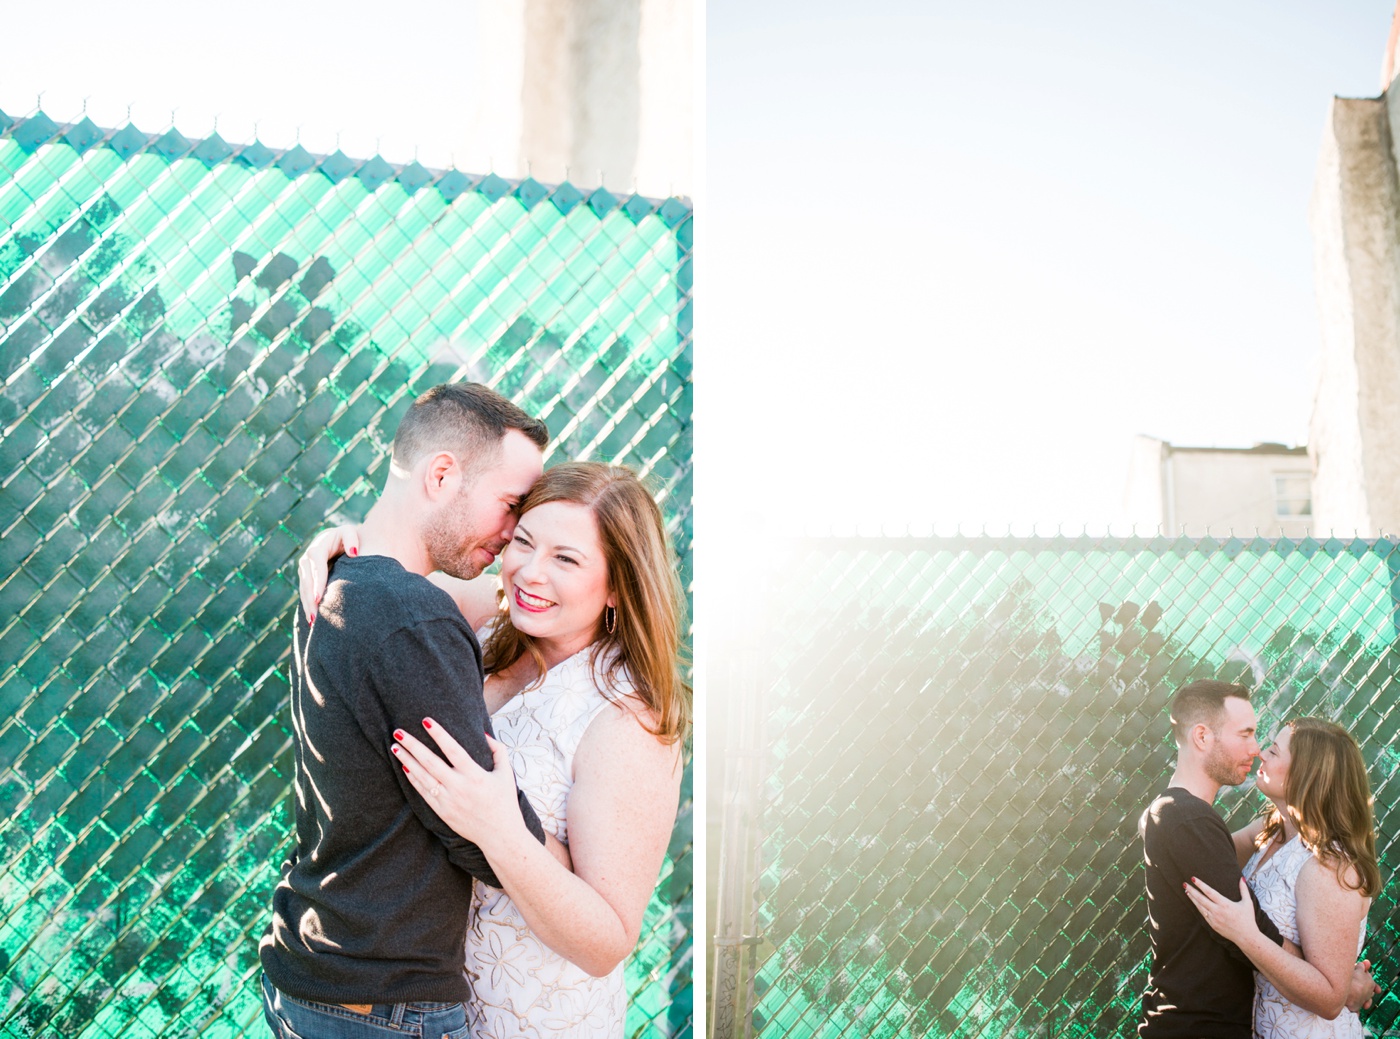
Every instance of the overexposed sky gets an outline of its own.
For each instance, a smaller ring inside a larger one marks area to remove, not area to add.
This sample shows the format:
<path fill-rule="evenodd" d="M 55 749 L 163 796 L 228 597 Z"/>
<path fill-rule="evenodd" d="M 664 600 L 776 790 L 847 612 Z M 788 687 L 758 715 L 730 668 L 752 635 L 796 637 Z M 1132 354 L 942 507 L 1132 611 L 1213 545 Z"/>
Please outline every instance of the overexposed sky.
<path fill-rule="evenodd" d="M 946 0 L 708 0 L 704 46 L 705 165 L 697 194 L 698 507 L 718 531 L 763 520 L 769 528 L 1095 526 L 1120 520 L 1130 441 L 1139 431 L 1189 445 L 1305 441 L 1318 346 L 1307 207 L 1330 96 L 1377 95 L 1391 0 L 1202 0 L 971 4 Z M 190 137 L 217 127 L 229 139 L 305 144 L 309 148 L 484 168 L 469 133 L 483 98 L 475 83 L 491 41 L 478 38 L 478 0 L 423 0 L 401 11 L 358 0 L 333 6 L 254 0 L 218 9 L 160 0 L 124 5 L 72 0 L 7 11 L 0 110 L 25 115 L 40 92 L 55 119 L 74 118 L 85 102 L 95 122 L 162 129 L 171 119 Z"/>
<path fill-rule="evenodd" d="M 57 0 L 13 5 L 4 14 L 5 53 L 0 65 L 0 109 L 12 115 L 29 114 L 42 90 L 44 107 L 57 121 L 72 119 L 84 107 L 99 126 L 124 125 L 129 107 L 136 126 L 153 133 L 169 125 L 172 108 L 178 128 L 190 138 L 208 135 L 217 117 L 219 133 L 231 141 L 251 140 L 254 123 L 263 142 L 280 147 L 299 139 L 311 152 L 333 152 L 337 142 L 351 156 L 368 156 L 378 150 L 393 161 L 409 160 L 417 152 L 426 166 L 447 166 L 454 155 L 468 169 L 475 163 L 465 132 L 476 112 L 477 0 L 417 0 L 406 8 L 359 0 L 322 4 L 298 0 L 240 0 L 233 4 L 205 4 L 164 0 Z"/>
<path fill-rule="evenodd" d="M 755 512 L 774 530 L 808 528 L 1095 527 L 1120 520 L 1131 438 L 1141 432 L 1191 446 L 1305 442 L 1319 345 L 1307 211 L 1330 97 L 1376 95 L 1393 2 L 1133 2 L 997 3 L 710 0 L 707 43 L 708 165 L 700 249 L 702 507 L 722 487 L 725 519 L 747 523 Z"/>

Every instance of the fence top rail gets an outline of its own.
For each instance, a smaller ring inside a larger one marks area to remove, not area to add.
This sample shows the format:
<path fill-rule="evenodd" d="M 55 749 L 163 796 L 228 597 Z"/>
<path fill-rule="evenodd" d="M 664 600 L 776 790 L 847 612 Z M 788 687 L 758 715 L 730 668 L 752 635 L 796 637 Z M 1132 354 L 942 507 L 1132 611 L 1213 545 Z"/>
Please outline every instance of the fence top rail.
<path fill-rule="evenodd" d="M 869 551 L 905 554 L 951 552 L 991 553 L 996 552 L 1020 552 L 1081 554 L 1107 552 L 1126 552 L 1165 555 L 1210 554 L 1241 555 L 1291 554 L 1359 557 L 1373 554 L 1383 559 L 1393 555 L 1400 564 L 1400 534 L 1372 538 L 1349 537 L 1299 538 L 1225 535 L 1197 537 L 1082 535 L 1027 536 L 959 534 L 920 536 L 809 535 L 792 538 L 790 544 L 799 551 Z"/>
<path fill-rule="evenodd" d="M 657 198 L 635 194 L 615 194 L 602 187 L 585 191 L 565 181 L 558 184 L 541 183 L 533 178 L 511 179 L 492 173 L 471 174 L 455 169 L 427 168 L 416 161 L 393 163 L 379 155 L 355 159 L 338 150 L 330 155 L 308 152 L 299 142 L 288 148 L 274 148 L 255 140 L 250 143 L 228 143 L 216 131 L 205 137 L 187 138 L 173 126 L 159 132 L 146 132 L 131 123 L 119 128 L 101 128 L 85 117 L 76 122 L 56 122 L 40 109 L 27 116 L 10 116 L 0 109 L 0 140 L 13 140 L 28 154 L 47 144 L 62 142 L 81 154 L 95 148 L 108 148 L 126 160 L 141 152 L 152 152 L 169 161 L 191 158 L 211 167 L 226 163 L 261 169 L 275 166 L 291 178 L 317 172 L 336 183 L 352 177 L 361 180 L 370 191 L 389 181 L 397 181 L 410 195 L 431 185 L 449 202 L 470 191 L 485 196 L 492 202 L 513 194 L 529 209 L 548 199 L 565 212 L 580 204 L 587 204 L 599 216 L 618 209 L 634 223 L 654 213 L 672 228 L 691 214 L 692 204 L 688 197 Z"/>

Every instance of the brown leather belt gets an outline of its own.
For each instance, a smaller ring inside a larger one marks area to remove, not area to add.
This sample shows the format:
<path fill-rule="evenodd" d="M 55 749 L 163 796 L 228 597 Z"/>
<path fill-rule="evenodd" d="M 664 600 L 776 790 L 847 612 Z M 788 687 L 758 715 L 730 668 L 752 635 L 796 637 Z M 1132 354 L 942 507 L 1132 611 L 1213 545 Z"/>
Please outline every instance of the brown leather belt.
<path fill-rule="evenodd" d="M 372 1012 L 373 1004 L 338 1004 L 346 1009 L 351 1011 L 356 1014 L 367 1015 Z"/>

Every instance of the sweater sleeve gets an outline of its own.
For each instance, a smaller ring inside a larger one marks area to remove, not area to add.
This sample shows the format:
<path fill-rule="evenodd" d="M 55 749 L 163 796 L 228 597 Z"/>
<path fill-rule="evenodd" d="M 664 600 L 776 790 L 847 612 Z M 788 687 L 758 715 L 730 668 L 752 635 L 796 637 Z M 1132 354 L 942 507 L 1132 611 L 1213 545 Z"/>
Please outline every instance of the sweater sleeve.
<path fill-rule="evenodd" d="M 439 757 L 446 759 L 422 729 L 422 719 L 430 716 L 446 730 L 480 766 L 491 772 L 495 764 L 484 734 L 492 731 L 484 700 L 478 652 L 461 624 L 443 619 L 400 629 L 387 638 L 377 655 L 372 684 L 384 720 L 382 733 L 368 734 L 381 743 L 408 804 L 426 828 L 442 842 L 452 863 L 482 882 L 499 888 L 500 882 L 478 846 L 455 833 L 414 789 L 400 765 L 389 753 L 395 728 L 414 734 Z M 543 827 L 525 795 L 517 788 L 517 801 L 528 829 L 542 844 L 545 839 Z"/>
<path fill-rule="evenodd" d="M 1195 817 L 1184 820 L 1174 828 L 1165 846 L 1183 883 L 1194 877 L 1199 879 L 1231 900 L 1236 900 L 1241 874 L 1232 839 L 1223 822 L 1212 811 L 1211 818 Z M 1282 937 L 1274 923 L 1263 910 L 1250 888 L 1249 893 L 1259 929 L 1271 942 L 1282 945 Z M 1230 955 L 1244 962 L 1249 960 L 1234 944 L 1207 927 L 1208 936 L 1228 951 Z"/>

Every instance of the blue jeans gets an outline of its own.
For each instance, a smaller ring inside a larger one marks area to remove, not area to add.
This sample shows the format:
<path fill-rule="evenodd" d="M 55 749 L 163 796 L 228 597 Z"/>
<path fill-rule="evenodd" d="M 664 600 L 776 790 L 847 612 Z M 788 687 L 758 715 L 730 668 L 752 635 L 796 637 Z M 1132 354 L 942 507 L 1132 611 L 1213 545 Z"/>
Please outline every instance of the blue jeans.
<path fill-rule="evenodd" d="M 277 990 L 263 973 L 261 985 L 265 1017 L 275 1039 L 469 1039 L 464 1006 L 460 1003 L 419 1002 L 395 1004 L 375 1004 L 369 1013 L 361 1014 L 342 1006 L 296 999 Z"/>

